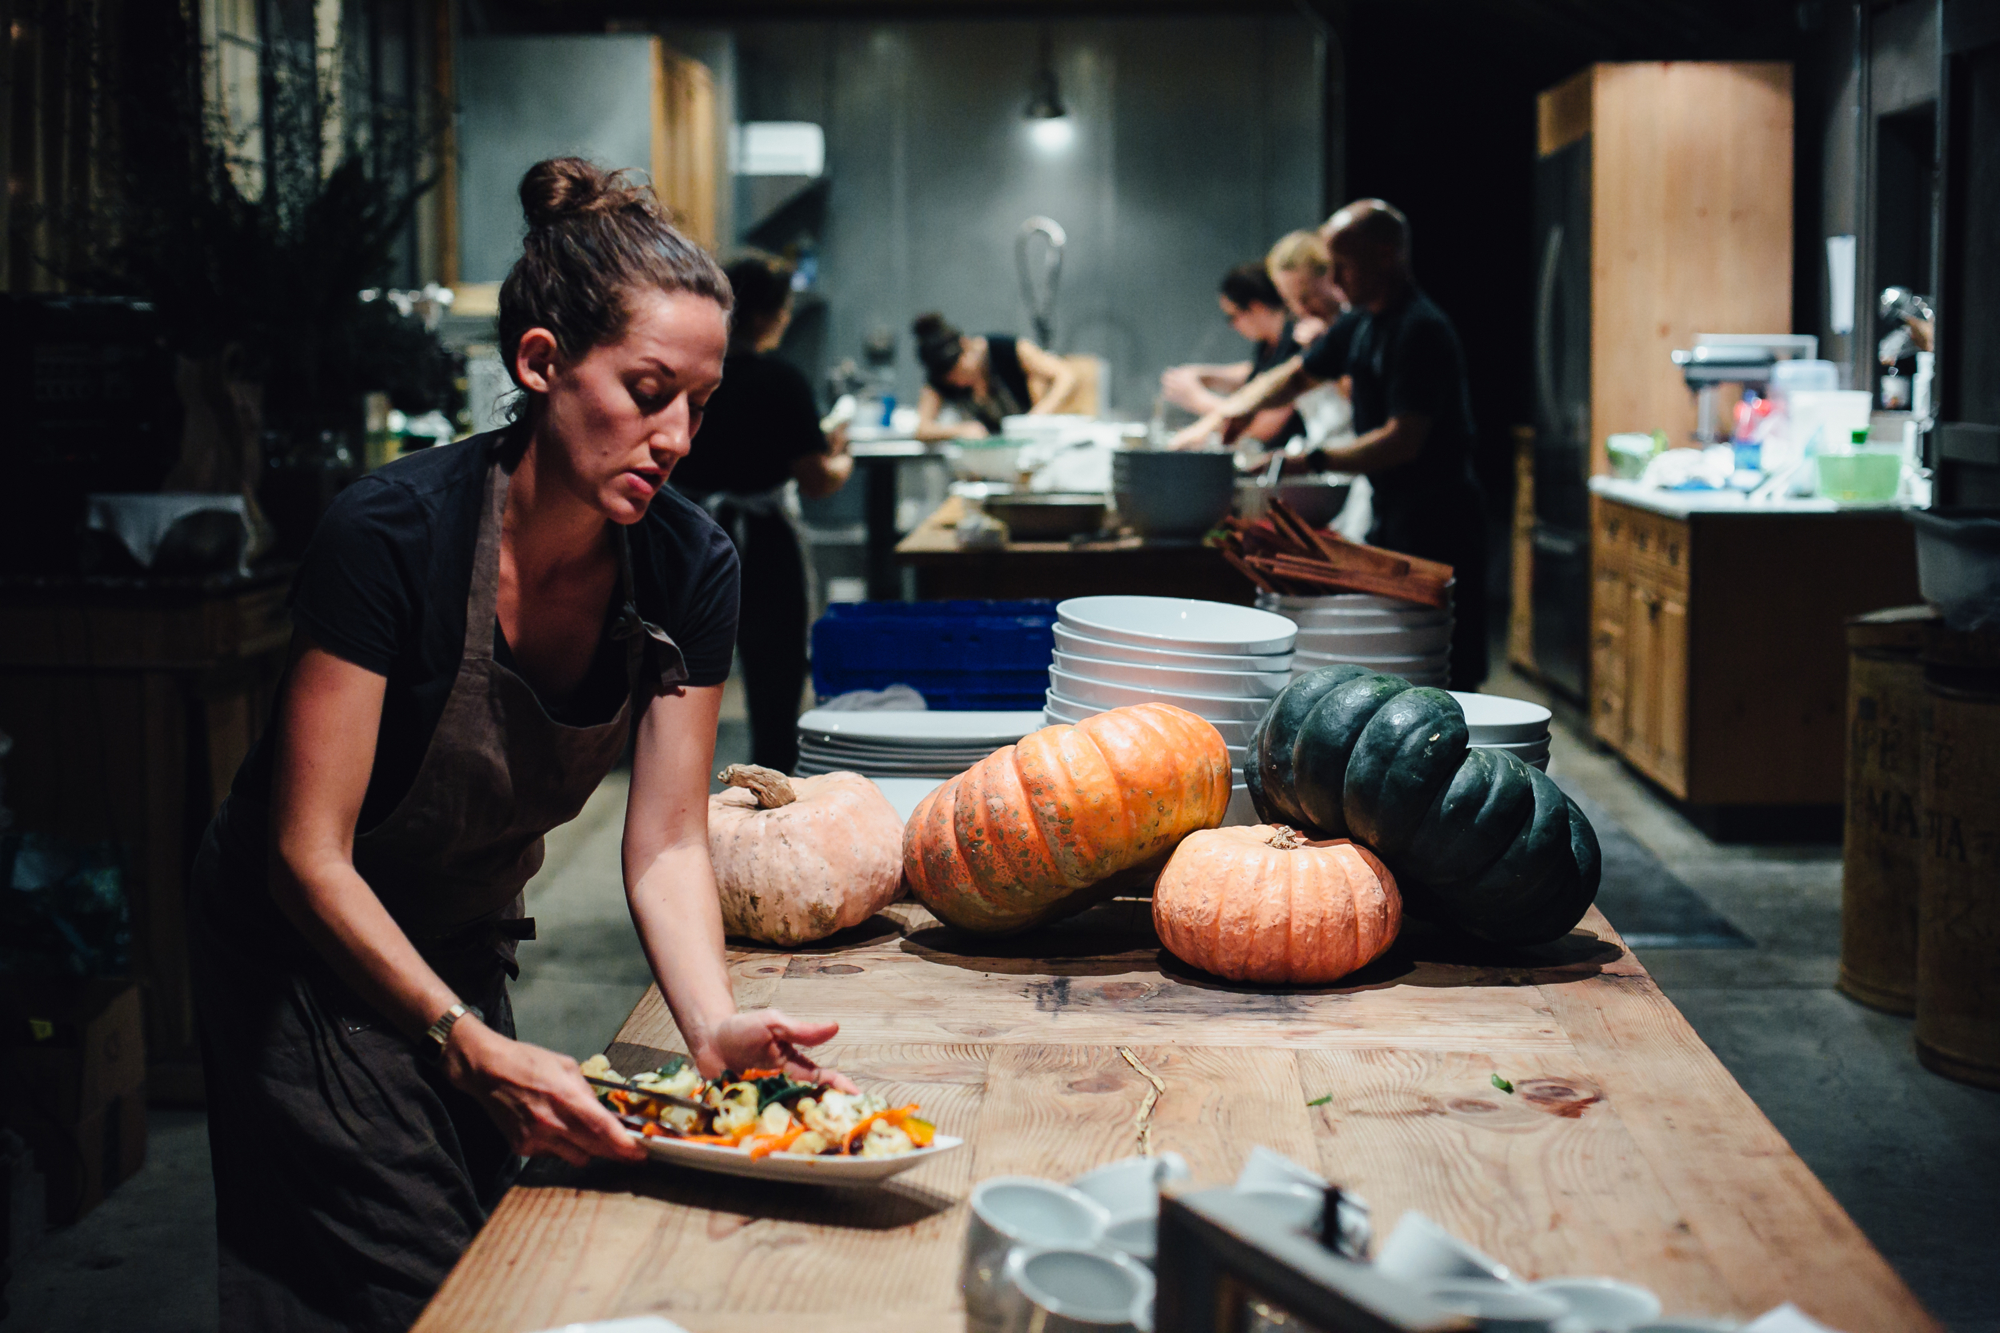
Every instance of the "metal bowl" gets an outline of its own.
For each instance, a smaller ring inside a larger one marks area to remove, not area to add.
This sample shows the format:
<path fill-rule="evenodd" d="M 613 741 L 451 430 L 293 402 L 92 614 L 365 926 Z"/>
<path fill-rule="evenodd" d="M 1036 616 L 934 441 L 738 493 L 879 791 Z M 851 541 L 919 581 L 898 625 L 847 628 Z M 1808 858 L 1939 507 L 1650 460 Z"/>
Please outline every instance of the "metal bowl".
<path fill-rule="evenodd" d="M 1236 494 L 1236 512 L 1239 517 L 1253 520 L 1263 516 L 1272 497 L 1280 499 L 1311 526 L 1321 527 L 1332 521 L 1344 508 L 1352 484 L 1345 479 L 1287 478 L 1269 487 L 1256 479 L 1238 480 Z"/>
<path fill-rule="evenodd" d="M 1104 526 L 1106 502 L 1103 495 L 1045 493 L 990 496 L 983 502 L 983 509 L 990 516 L 1007 525 L 1010 539 L 1016 541 L 1061 541 L 1076 535 L 1096 532 Z"/>

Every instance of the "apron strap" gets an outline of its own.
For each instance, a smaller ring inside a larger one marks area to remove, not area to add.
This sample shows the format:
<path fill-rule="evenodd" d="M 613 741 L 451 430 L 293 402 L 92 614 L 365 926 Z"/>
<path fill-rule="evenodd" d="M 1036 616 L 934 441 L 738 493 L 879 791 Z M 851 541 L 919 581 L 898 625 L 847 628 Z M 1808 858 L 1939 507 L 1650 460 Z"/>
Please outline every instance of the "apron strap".
<path fill-rule="evenodd" d="M 492 659 L 496 620 L 499 558 L 504 506 L 511 478 L 496 459 L 489 463 L 485 489 L 485 501 L 476 543 L 468 605 L 463 655 L 466 660 L 485 661 Z"/>

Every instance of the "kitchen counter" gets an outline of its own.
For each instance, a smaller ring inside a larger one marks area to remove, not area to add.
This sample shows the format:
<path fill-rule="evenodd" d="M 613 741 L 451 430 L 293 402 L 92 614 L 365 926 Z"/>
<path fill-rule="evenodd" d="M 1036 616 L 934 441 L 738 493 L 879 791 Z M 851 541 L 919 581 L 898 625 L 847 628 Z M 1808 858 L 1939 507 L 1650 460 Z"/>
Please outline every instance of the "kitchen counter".
<path fill-rule="evenodd" d="M 957 1275 L 971 1185 L 998 1173 L 1067 1178 L 1134 1151 L 1147 1082 L 1119 1053 L 1125 1048 L 1165 1083 L 1150 1123 L 1154 1147 L 1186 1156 L 1197 1188 L 1232 1180 L 1253 1143 L 1281 1151 L 1368 1198 L 1379 1239 L 1414 1207 L 1529 1277 L 1610 1273 L 1652 1286 L 1669 1311 L 1751 1316 L 1788 1299 L 1845 1333 L 1911 1333 L 1939 1328 L 1594 910 L 1571 936 L 1537 950 L 1472 958 L 1413 927 L 1389 954 L 1341 986 L 1272 991 L 1227 985 L 1186 969 L 1159 950 L 1146 903 L 1120 900 L 1029 934 L 989 941 L 945 928 L 915 904 L 901 904 L 830 943 L 796 951 L 736 947 L 729 955 L 737 1002 L 841 1022 L 823 1056 L 895 1102 L 917 1101 L 968 1144 L 877 1189 L 850 1192 L 749 1182 L 656 1166 L 538 1164 L 506 1197 L 416 1326 L 417 1333 L 508 1333 L 652 1311 L 699 1333 L 762 1333 L 796 1324 L 826 1333 L 928 1333 L 960 1327 Z M 656 989 L 639 1003 L 608 1052 L 621 1071 L 650 1068 L 682 1043 Z"/>
<path fill-rule="evenodd" d="M 1074 544 L 1065 541 L 1009 542 L 1000 548 L 960 548 L 954 531 L 964 512 L 964 499 L 952 495 L 894 548 L 897 561 L 914 569 L 918 600 L 1062 598 L 1106 594 L 1161 595 L 1250 604 L 1256 589 L 1217 554 L 1194 540 L 1166 544 L 1133 536 Z"/>
<path fill-rule="evenodd" d="M 1743 516 L 1776 515 L 1868 515 L 1899 514 L 1903 506 L 1843 504 L 1824 498 L 1789 498 L 1753 503 L 1743 493 L 1729 490 L 1664 490 L 1602 475 L 1589 478 L 1589 488 L 1593 494 L 1670 518 L 1686 519 L 1692 516 L 1724 515 Z"/>
<path fill-rule="evenodd" d="M 1592 483 L 1589 702 L 1595 736 L 1675 797 L 1698 807 L 1837 806 L 1844 796 L 1847 654 L 1843 625 L 1850 616 L 1917 602 L 1914 531 L 1900 509 L 1799 501 L 1782 505 L 1671 509 L 1666 500 L 1695 493 L 1659 492 L 1595 478 Z"/>

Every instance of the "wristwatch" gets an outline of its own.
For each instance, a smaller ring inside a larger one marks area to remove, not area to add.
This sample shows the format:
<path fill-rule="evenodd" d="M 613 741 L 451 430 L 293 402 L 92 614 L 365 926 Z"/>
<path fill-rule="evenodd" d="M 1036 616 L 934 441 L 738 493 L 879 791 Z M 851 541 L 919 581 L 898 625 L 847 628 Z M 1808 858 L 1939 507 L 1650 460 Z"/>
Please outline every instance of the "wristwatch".
<path fill-rule="evenodd" d="M 452 1028 L 460 1018 L 470 1014 L 483 1020 L 483 1015 L 476 1006 L 469 1006 L 461 1002 L 454 1002 L 442 1015 L 427 1028 L 426 1035 L 436 1043 L 440 1053 L 446 1048 Z"/>

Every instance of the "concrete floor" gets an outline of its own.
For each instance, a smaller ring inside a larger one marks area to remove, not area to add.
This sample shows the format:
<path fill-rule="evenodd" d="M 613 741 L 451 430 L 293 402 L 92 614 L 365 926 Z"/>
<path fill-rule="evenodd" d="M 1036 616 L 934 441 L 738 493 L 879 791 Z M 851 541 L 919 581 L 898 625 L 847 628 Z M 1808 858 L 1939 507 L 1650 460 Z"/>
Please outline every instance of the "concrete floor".
<path fill-rule="evenodd" d="M 1919 1068 L 1911 1051 L 1909 1023 L 1857 1006 L 1832 990 L 1838 951 L 1840 866 L 1837 846 L 1720 845 L 1703 834 L 1615 761 L 1580 741 L 1575 719 L 1558 714 L 1551 768 L 1604 806 L 1676 874 L 1757 941 L 1755 950 L 1643 951 L 1640 957 L 1710 1046 L 1895 1267 L 1954 1333 L 2000 1333 L 2000 1299 L 1992 1294 L 2000 1234 L 2000 1095 L 1951 1083 Z M 196 1112 L 154 1112 L 147 1167 L 81 1223 L 50 1236 L 22 1263 L 7 1294 L 14 1312 L 0 1323 L 6 1333 L 173 1333 L 212 1328 L 215 1320 L 213 1216 L 203 1118 Z M 529 891 L 541 939 L 524 948 L 515 1004 L 522 1037 L 581 1056 L 602 1049 L 649 982 L 619 888 L 618 836 L 626 783 L 615 773 L 571 825 L 550 836 L 548 863 Z M 738 694 L 727 696 L 717 765 L 745 758 L 747 741 Z M 1488 689 L 1535 698 L 1533 687 L 1503 676 Z"/>

